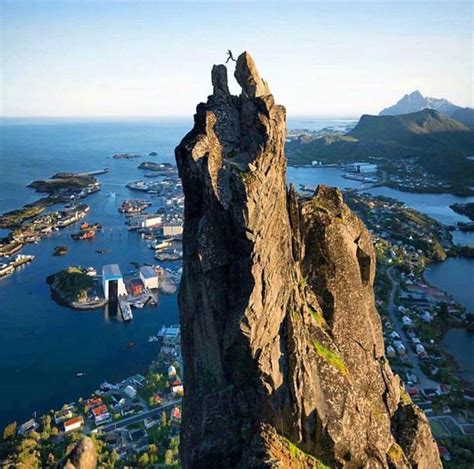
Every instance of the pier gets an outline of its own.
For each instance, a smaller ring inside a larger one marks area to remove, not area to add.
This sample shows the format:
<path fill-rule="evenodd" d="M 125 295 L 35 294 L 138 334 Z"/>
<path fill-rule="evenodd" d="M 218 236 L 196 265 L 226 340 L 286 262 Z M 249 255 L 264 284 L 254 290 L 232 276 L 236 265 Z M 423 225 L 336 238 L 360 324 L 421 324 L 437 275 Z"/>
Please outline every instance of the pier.
<path fill-rule="evenodd" d="M 122 299 L 118 300 L 123 320 L 126 321 L 131 321 L 133 318 L 133 314 L 129 303 Z"/>
<path fill-rule="evenodd" d="M 93 176 L 105 174 L 109 172 L 109 168 L 105 168 L 103 169 L 89 172 L 79 173 L 76 175 L 82 177 L 89 176 Z"/>

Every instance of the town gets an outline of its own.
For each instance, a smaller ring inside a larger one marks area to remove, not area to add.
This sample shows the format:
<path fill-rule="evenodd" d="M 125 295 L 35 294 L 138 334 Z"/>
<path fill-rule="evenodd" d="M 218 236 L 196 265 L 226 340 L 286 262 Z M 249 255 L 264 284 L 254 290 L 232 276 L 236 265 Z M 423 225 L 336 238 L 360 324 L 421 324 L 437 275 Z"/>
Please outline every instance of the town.
<path fill-rule="evenodd" d="M 453 451 L 462 451 L 474 433 L 474 392 L 471 385 L 459 377 L 459 368 L 442 346 L 443 333 L 450 327 L 474 328 L 471 316 L 447 294 L 427 284 L 422 274 L 430 263 L 458 254 L 449 228 L 395 200 L 349 190 L 344 193 L 345 201 L 362 219 L 372 234 L 377 256 L 377 272 L 375 288 L 377 307 L 382 316 L 386 354 L 394 371 L 399 375 L 404 385 L 402 398 L 411 400 L 424 410 L 430 421 L 442 458 L 449 463 Z M 146 374 L 134 375 L 114 384 L 104 383 L 90 396 L 68 404 L 39 418 L 35 417 L 20 424 L 12 423 L 4 429 L 4 438 L 11 448 L 11 461 L 38 461 L 46 467 L 54 465 L 67 447 L 85 434 L 94 437 L 101 463 L 122 466 L 143 467 L 154 463 L 178 467 L 179 428 L 181 413 L 181 397 L 184 392 L 179 326 L 170 326 L 150 335 L 149 342 L 160 342 L 160 352 Z M 149 184 L 143 181 L 127 184 L 131 190 L 149 194 L 150 199 L 124 199 L 118 209 L 128 230 L 136 232 L 155 254 L 156 265 L 143 264 L 123 272 L 119 264 L 103 264 L 100 274 L 93 268 L 70 267 L 47 279 L 55 298 L 75 309 L 115 308 L 125 323 L 133 320 L 133 308 L 157 305 L 159 294 L 175 294 L 180 280 L 182 251 L 181 243 L 184 202 L 181 185 L 174 167 L 146 162 L 144 169 L 162 173 L 159 182 Z M 68 208 L 36 217 L 21 225 L 19 242 L 38 242 L 41 237 L 82 220 L 89 213 L 88 205 L 71 203 Z M 346 178 L 362 178 L 366 183 L 377 184 L 377 166 L 369 163 L 355 163 L 344 167 Z M 83 222 L 74 236 L 78 241 L 88 239 L 84 234 L 101 230 L 101 224 Z M 13 262 L 23 263 L 33 260 L 20 255 Z M 302 186 L 302 192 L 307 193 L 313 189 Z"/>
<path fill-rule="evenodd" d="M 182 362 L 179 326 L 174 325 L 161 328 L 156 337 L 160 342 L 160 353 L 144 375 L 136 374 L 114 384 L 105 382 L 87 398 L 80 398 L 46 414 L 38 418 L 35 413 L 31 419 L 20 424 L 12 423 L 6 427 L 3 433 L 3 439 L 10 448 L 11 456 L 2 462 L 6 465 L 24 464 L 22 467 L 54 467 L 62 458 L 66 448 L 78 441 L 85 435 L 91 436 L 96 444 L 100 467 L 144 467 L 153 464 L 164 464 L 168 467 L 179 467 L 179 429 L 181 418 L 181 401 L 184 391 L 181 375 L 182 371 Z"/>
<path fill-rule="evenodd" d="M 377 256 L 377 271 L 375 289 L 377 307 L 382 316 L 383 332 L 387 356 L 393 369 L 403 381 L 405 390 L 404 399 L 410 399 L 423 409 L 429 420 L 443 460 L 448 463 L 452 457 L 450 449 L 458 452 L 470 447 L 474 430 L 474 390 L 471 384 L 459 376 L 459 368 L 443 347 L 442 340 L 445 331 L 450 327 L 460 327 L 470 330 L 474 329 L 474 318 L 444 292 L 426 283 L 423 277 L 424 270 L 431 262 L 444 260 L 451 252 L 453 246 L 449 229 L 434 220 L 407 207 L 395 200 L 351 192 L 345 194 L 346 202 L 362 219 L 372 233 Z"/>

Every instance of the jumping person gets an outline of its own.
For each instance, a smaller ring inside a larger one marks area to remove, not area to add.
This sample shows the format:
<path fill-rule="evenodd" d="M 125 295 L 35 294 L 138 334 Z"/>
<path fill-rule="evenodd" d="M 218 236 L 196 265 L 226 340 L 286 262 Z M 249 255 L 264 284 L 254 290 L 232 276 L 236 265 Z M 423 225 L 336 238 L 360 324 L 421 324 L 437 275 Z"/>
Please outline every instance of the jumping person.
<path fill-rule="evenodd" d="M 225 63 L 227 64 L 229 61 L 230 60 L 235 61 L 233 62 L 237 62 L 234 58 L 232 53 L 231 50 L 228 50 L 227 55 L 228 53 L 228 57 Z"/>

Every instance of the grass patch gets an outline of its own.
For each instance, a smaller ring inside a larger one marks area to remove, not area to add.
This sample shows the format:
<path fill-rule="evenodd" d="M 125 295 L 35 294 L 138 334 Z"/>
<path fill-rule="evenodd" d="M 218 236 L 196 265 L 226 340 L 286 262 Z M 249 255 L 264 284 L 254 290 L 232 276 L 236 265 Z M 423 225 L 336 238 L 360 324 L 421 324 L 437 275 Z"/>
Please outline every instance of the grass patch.
<path fill-rule="evenodd" d="M 313 464 L 313 469 L 330 469 L 330 467 L 321 462 L 321 461 L 312 455 L 305 452 L 299 448 L 285 437 L 281 436 L 282 443 L 288 450 L 292 458 L 297 460 L 300 459 L 309 459 Z M 300 466 L 295 466 L 296 469 Z"/>
<path fill-rule="evenodd" d="M 337 353 L 332 351 L 316 340 L 313 340 L 313 345 L 316 352 L 319 356 L 327 361 L 343 375 L 348 375 L 348 370 L 346 366 L 342 357 Z"/>
<path fill-rule="evenodd" d="M 408 393 L 404 388 L 400 387 L 400 398 L 402 402 L 404 405 L 408 405 L 412 404 L 412 400 L 409 394 Z"/>
<path fill-rule="evenodd" d="M 326 324 L 321 312 L 319 312 L 315 310 L 310 306 L 307 305 L 306 308 L 309 313 L 314 319 L 318 325 L 318 326 L 322 327 L 326 326 L 324 325 Z"/>
<path fill-rule="evenodd" d="M 403 458 L 404 454 L 404 453 L 401 447 L 396 443 L 394 443 L 390 448 L 388 452 L 389 457 L 394 461 L 398 461 Z"/>

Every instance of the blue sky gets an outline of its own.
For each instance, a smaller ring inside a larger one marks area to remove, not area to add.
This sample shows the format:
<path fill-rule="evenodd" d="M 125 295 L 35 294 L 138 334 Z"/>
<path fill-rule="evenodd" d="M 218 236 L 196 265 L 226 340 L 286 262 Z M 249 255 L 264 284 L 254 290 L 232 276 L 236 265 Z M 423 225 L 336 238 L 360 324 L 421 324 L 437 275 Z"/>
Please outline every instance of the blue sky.
<path fill-rule="evenodd" d="M 236 54 L 246 49 L 254 56 L 262 76 L 268 81 L 277 101 L 285 105 L 290 115 L 335 116 L 353 117 L 365 113 L 375 113 L 399 99 L 405 93 L 417 89 L 427 96 L 445 97 L 460 105 L 473 105 L 473 3 L 469 1 L 374 1 L 252 2 L 187 2 L 75 0 L 48 1 L 0 0 L 1 30 L 1 116 L 179 116 L 193 114 L 196 104 L 211 92 L 210 70 L 213 63 L 223 63 L 228 47 Z"/>

